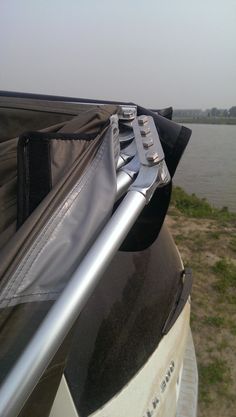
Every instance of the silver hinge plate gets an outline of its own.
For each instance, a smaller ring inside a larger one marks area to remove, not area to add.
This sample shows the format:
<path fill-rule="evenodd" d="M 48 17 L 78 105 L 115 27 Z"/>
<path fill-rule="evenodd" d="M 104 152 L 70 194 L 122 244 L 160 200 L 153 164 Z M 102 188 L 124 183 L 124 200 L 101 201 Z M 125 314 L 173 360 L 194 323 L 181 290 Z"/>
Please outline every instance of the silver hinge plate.
<path fill-rule="evenodd" d="M 148 116 L 140 116 L 132 122 L 132 126 L 134 131 L 135 138 L 139 159 L 141 164 L 145 166 L 152 166 L 157 164 L 164 160 L 164 154 L 156 127 L 152 117 Z"/>

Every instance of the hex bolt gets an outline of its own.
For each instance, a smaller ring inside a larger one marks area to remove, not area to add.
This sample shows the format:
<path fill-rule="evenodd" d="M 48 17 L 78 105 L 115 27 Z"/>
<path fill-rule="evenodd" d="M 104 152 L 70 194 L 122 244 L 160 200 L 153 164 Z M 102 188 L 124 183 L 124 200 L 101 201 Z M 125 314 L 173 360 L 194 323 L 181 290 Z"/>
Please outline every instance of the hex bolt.
<path fill-rule="evenodd" d="M 123 112 L 123 117 L 130 119 L 135 117 L 134 111 L 131 109 L 125 109 Z"/>
<path fill-rule="evenodd" d="M 146 157 L 148 161 L 153 162 L 157 160 L 158 158 L 158 153 L 155 151 L 149 151 L 146 153 Z"/>
<path fill-rule="evenodd" d="M 143 144 L 144 148 L 148 148 L 153 145 L 153 140 L 150 136 L 150 138 L 146 138 L 143 140 Z"/>
<path fill-rule="evenodd" d="M 148 122 L 148 117 L 144 115 L 143 115 L 139 117 L 138 120 L 139 125 L 143 125 Z"/>
<path fill-rule="evenodd" d="M 149 126 L 145 126 L 144 128 L 140 129 L 140 132 L 142 136 L 147 136 L 151 131 Z"/>

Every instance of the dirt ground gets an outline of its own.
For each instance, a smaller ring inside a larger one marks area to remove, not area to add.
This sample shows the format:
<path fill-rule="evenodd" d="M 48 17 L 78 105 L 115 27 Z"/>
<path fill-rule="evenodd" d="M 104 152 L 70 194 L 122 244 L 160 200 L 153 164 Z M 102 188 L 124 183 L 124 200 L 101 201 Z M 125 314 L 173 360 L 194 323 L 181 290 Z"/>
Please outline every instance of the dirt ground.
<path fill-rule="evenodd" d="M 232 222 L 222 222 L 218 220 L 202 219 L 196 219 L 182 215 L 176 208 L 171 208 L 167 222 L 184 261 L 185 265 L 192 268 L 194 276 L 194 283 L 192 293 L 192 311 L 191 324 L 197 357 L 199 373 L 199 404 L 198 417 L 236 417 L 236 225 Z"/>

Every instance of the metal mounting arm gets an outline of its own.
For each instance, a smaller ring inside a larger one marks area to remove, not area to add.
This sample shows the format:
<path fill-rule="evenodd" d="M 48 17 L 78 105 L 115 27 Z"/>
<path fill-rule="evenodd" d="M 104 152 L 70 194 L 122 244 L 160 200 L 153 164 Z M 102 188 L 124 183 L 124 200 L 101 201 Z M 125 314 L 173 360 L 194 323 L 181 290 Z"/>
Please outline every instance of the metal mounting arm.
<path fill-rule="evenodd" d="M 137 191 L 143 194 L 148 204 L 156 188 L 159 188 L 165 185 L 170 181 L 170 177 L 164 158 L 164 154 L 156 128 L 152 117 L 148 116 L 141 116 L 127 123 L 127 124 L 133 128 L 134 136 L 134 141 L 127 148 L 126 154 L 129 154 L 130 150 L 134 153 L 134 148 L 136 148 L 136 155 L 125 165 L 121 166 L 117 179 L 117 199 L 119 199 L 130 186 L 129 190 Z M 132 182 L 136 177 L 136 181 Z M 125 156 L 125 150 L 123 152 Z"/>
<path fill-rule="evenodd" d="M 130 190 L 137 191 L 143 194 L 146 199 L 146 203 L 149 202 L 156 188 L 164 187 L 170 180 L 170 175 L 164 159 L 164 155 L 157 130 L 152 117 L 148 116 L 140 116 L 132 122 L 132 125 L 134 132 L 140 166 L 139 174 L 134 182 L 130 187 Z"/>

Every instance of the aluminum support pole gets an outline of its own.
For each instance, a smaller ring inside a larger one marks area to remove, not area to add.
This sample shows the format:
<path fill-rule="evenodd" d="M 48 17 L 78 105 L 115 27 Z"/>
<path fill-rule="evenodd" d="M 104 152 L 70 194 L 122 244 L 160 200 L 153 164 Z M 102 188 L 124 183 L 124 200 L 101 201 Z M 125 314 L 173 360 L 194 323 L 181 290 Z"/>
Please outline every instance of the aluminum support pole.
<path fill-rule="evenodd" d="M 100 279 L 131 227 L 146 204 L 146 199 L 144 195 L 137 191 L 129 191 L 122 202 L 106 225 L 97 239 L 73 275 L 70 281 L 43 321 L 36 333 L 4 382 L 0 394 L 0 417 L 16 417 L 19 413 L 58 349 L 88 300 Z"/>
<path fill-rule="evenodd" d="M 131 176 L 127 173 L 123 171 L 119 171 L 117 177 L 117 188 L 116 201 L 127 191 L 133 180 Z"/>

